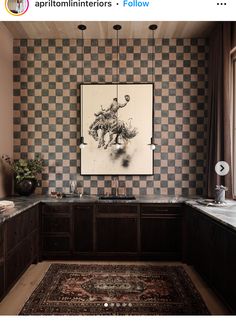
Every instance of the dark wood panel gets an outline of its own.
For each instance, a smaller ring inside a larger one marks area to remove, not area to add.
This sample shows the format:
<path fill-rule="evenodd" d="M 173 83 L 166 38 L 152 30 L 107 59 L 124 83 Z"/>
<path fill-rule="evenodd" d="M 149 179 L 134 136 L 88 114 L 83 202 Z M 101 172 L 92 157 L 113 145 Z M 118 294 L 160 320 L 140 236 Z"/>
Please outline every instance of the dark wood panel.
<path fill-rule="evenodd" d="M 70 237 L 68 236 L 44 236 L 42 239 L 43 254 L 45 254 L 48 252 L 62 253 L 66 252 L 69 253 L 71 248 L 70 247 Z"/>
<path fill-rule="evenodd" d="M 21 274 L 26 270 L 29 265 L 38 260 L 38 215 L 38 207 L 36 206 L 29 209 L 14 217 L 9 219 L 5 222 L 6 230 L 6 236 L 5 259 L 5 267 L 6 271 L 5 276 L 5 293 L 13 286 L 18 279 Z"/>
<path fill-rule="evenodd" d="M 199 217 L 199 216 L 195 211 L 192 216 L 193 218 L 194 216 L 193 231 L 193 236 L 191 239 L 193 242 L 193 251 L 192 251 L 194 263 L 197 270 L 206 278 L 210 281 L 211 281 L 210 273 L 211 261 L 212 257 L 211 252 L 212 252 L 210 248 L 211 244 L 211 236 L 210 238 L 211 224 L 203 217 Z"/>
<path fill-rule="evenodd" d="M 30 234 L 29 239 L 29 248 L 30 260 L 30 264 L 32 263 L 36 263 L 38 262 L 39 252 L 39 236 L 38 229 L 36 230 Z"/>
<path fill-rule="evenodd" d="M 94 224 L 93 205 L 88 206 L 86 205 L 77 205 L 74 209 L 74 248 L 75 252 L 92 252 L 93 250 L 94 238 Z"/>
<path fill-rule="evenodd" d="M 4 263 L 2 262 L 0 262 L 0 301 L 3 298 L 5 290 L 4 287 L 4 277 L 5 279 L 4 270 Z"/>
<path fill-rule="evenodd" d="M 158 254 L 162 254 L 163 256 L 167 256 L 172 254 L 177 256 L 181 256 L 182 236 L 182 222 L 181 218 L 175 217 L 157 217 L 147 218 L 148 217 L 140 219 L 141 233 L 141 252 L 154 252 Z"/>
<path fill-rule="evenodd" d="M 54 203 L 47 203 L 42 205 L 42 214 L 66 214 L 70 213 L 71 208 L 71 204 L 67 203 L 61 203 L 58 202 Z"/>
<path fill-rule="evenodd" d="M 32 262 L 32 256 L 33 252 L 31 244 L 32 244 L 32 240 L 29 238 L 20 243 L 17 248 L 13 250 L 13 252 L 7 256 L 6 261 L 6 286 L 7 290 L 9 290 L 19 277 L 26 269 Z"/>
<path fill-rule="evenodd" d="M 236 233 L 228 230 L 228 233 L 225 234 L 224 243 L 225 245 L 226 243 L 226 260 L 224 266 L 224 271 L 226 280 L 224 282 L 225 285 L 227 290 L 225 294 L 227 297 L 227 301 L 230 306 L 233 310 L 235 315 L 236 313 L 236 277 L 235 279 L 236 271 Z"/>
<path fill-rule="evenodd" d="M 7 240 L 6 253 L 8 253 L 15 247 L 24 239 L 28 236 L 27 235 L 38 228 L 38 211 L 37 207 L 33 207 L 10 219 L 6 221 L 6 232 Z"/>
<path fill-rule="evenodd" d="M 24 213 L 21 214 L 16 216 L 10 219 L 6 222 L 6 230 L 7 240 L 6 245 L 7 243 L 6 250 L 8 254 L 22 239 L 23 239 L 25 230 Z"/>
<path fill-rule="evenodd" d="M 38 229 L 39 225 L 39 211 L 37 206 L 29 209 L 26 213 L 26 226 L 25 233 L 27 234 L 34 231 Z"/>
<path fill-rule="evenodd" d="M 4 231 L 4 225 L 2 224 L 0 224 L 0 263 L 3 258 L 4 252 L 4 234 L 3 229 Z"/>
<path fill-rule="evenodd" d="M 111 218 L 96 218 L 96 247 L 98 252 L 137 252 L 137 218 L 127 218 L 129 219 L 121 218 L 115 218 L 109 217 Z"/>
<path fill-rule="evenodd" d="M 142 217 L 145 217 L 147 215 L 162 215 L 166 214 L 175 215 L 181 215 L 182 211 L 182 209 L 181 205 L 173 204 L 170 207 L 170 204 L 145 204 L 141 205 L 141 213 Z"/>
<path fill-rule="evenodd" d="M 138 212 L 138 205 L 125 204 L 113 204 L 108 203 L 106 204 L 100 204 L 96 206 L 96 209 L 97 213 L 106 214 L 137 214 Z"/>
<path fill-rule="evenodd" d="M 208 283 L 224 300 L 231 308 L 236 315 L 236 282 L 235 278 L 236 268 L 236 233 L 210 217 L 190 207 L 185 207 L 185 220 L 187 224 L 187 240 L 185 244 L 186 246 L 188 263 L 192 264 Z"/>
<path fill-rule="evenodd" d="M 71 229 L 71 218 L 69 217 L 63 217 L 55 215 L 43 215 L 42 218 L 42 232 L 51 232 L 60 233 L 67 232 L 69 233 Z"/>

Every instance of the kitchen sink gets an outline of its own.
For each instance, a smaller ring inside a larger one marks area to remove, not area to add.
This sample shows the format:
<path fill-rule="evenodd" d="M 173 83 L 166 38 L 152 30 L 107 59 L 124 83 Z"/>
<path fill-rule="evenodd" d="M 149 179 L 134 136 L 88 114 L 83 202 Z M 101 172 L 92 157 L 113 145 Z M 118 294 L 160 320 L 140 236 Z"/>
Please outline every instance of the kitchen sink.
<path fill-rule="evenodd" d="M 99 196 L 99 199 L 102 200 L 134 200 L 136 199 L 135 196 L 124 196 L 120 195 L 118 196 L 113 195 L 109 196 Z"/>

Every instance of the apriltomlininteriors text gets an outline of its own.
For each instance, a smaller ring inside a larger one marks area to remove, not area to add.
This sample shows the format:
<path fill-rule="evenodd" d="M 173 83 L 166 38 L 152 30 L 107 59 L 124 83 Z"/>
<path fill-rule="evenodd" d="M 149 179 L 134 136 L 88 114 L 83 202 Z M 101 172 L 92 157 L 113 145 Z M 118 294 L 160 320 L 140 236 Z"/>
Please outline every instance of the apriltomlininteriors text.
<path fill-rule="evenodd" d="M 39 8 L 52 7 L 110 7 L 112 6 L 112 2 L 110 1 L 96 0 L 92 1 L 86 0 L 66 0 L 62 1 L 54 0 L 50 0 L 46 1 L 36 1 L 35 3 L 35 7 Z"/>

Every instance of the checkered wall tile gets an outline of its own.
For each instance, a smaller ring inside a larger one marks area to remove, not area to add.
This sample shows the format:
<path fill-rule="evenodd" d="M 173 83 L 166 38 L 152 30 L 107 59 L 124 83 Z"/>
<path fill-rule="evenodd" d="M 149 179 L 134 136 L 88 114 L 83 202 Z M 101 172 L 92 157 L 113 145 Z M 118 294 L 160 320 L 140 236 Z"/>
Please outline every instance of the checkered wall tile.
<path fill-rule="evenodd" d="M 41 153 L 45 161 L 45 169 L 40 179 L 41 185 L 37 193 L 48 193 L 53 190 L 68 191 L 70 180 L 77 180 L 79 189 L 87 194 L 101 194 L 111 191 L 111 176 L 80 176 L 80 151 L 77 145 L 80 134 L 80 120 L 79 87 L 82 82 L 82 51 L 81 40 L 64 39 L 60 40 L 14 40 L 14 158 L 32 158 L 37 153 Z M 204 194 L 204 174 L 206 150 L 207 115 L 207 85 L 208 45 L 206 39 L 157 39 L 155 43 L 155 78 L 154 135 L 157 146 L 154 155 L 154 176 L 119 176 L 119 186 L 124 187 L 127 194 L 142 194 L 146 195 L 159 194 L 187 195 Z M 119 62 L 119 82 L 139 83 L 152 82 L 152 39 L 120 39 Z M 116 81 L 117 63 L 116 39 L 98 40 L 85 40 L 84 71 L 84 82 L 107 83 Z"/>

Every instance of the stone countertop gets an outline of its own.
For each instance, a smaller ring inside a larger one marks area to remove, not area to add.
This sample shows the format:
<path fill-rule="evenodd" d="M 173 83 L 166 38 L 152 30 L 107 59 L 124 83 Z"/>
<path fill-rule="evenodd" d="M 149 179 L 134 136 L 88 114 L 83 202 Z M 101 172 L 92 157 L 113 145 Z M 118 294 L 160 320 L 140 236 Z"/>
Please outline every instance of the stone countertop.
<path fill-rule="evenodd" d="M 223 224 L 235 230 L 236 230 L 236 201 L 227 200 L 227 205 L 223 207 L 214 207 L 204 206 L 197 203 L 196 200 L 198 197 L 164 196 L 157 196 L 159 195 L 151 196 L 150 195 L 144 196 L 135 196 L 136 200 L 100 200 L 98 196 L 91 196 L 73 197 L 58 199 L 47 196 L 33 195 L 29 197 L 22 197 L 18 196 L 10 197 L 5 198 L 4 200 L 9 200 L 15 202 L 15 207 L 8 210 L 0 214 L 0 224 L 4 222 L 7 219 L 13 217 L 22 212 L 42 202 L 55 203 L 109 203 L 115 204 L 120 203 L 124 203 L 128 204 L 133 203 L 174 203 L 172 204 L 181 203 L 185 203 L 190 206 L 217 220 Z"/>
<path fill-rule="evenodd" d="M 174 196 L 135 196 L 136 200 L 111 200 L 107 199 L 102 201 L 98 196 L 87 196 L 85 195 L 81 197 L 68 197 L 59 199 L 48 196 L 33 195 L 29 197 L 16 196 L 4 198 L 4 200 L 9 200 L 15 202 L 15 207 L 7 210 L 0 214 L 0 224 L 4 222 L 7 219 L 13 217 L 22 212 L 42 202 L 42 203 L 46 202 L 51 203 L 110 203 L 114 204 L 121 203 L 129 204 L 132 203 L 180 203 L 184 202 L 187 198 Z"/>
<path fill-rule="evenodd" d="M 3 200 L 13 201 L 15 205 L 14 208 L 10 208 L 5 211 L 2 213 L 0 213 L 0 224 L 2 223 L 9 218 L 13 217 L 22 212 L 38 204 L 41 200 L 39 197 L 34 196 L 30 197 L 8 197 L 0 200 L 0 201 Z"/>
<path fill-rule="evenodd" d="M 217 207 L 211 206 L 205 206 L 201 205 L 195 200 L 188 200 L 184 202 L 186 203 L 186 204 L 207 215 L 225 225 L 230 228 L 234 230 L 236 230 L 236 201 L 230 200 L 226 200 L 226 204 L 223 206 L 215 206 Z"/>

